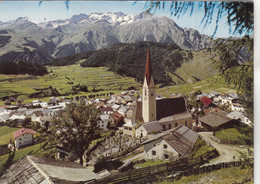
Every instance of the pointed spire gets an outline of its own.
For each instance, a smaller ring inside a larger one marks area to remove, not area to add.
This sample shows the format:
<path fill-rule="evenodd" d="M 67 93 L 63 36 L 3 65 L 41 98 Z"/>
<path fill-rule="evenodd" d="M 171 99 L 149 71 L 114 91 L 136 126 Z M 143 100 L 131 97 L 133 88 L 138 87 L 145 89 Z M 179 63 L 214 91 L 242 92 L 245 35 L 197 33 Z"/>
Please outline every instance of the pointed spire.
<path fill-rule="evenodd" d="M 148 47 L 147 57 L 146 64 L 145 75 L 147 82 L 148 86 L 150 83 L 150 82 L 152 75 L 152 67 L 151 63 L 150 59 L 151 61 L 150 56 L 150 48 Z"/>

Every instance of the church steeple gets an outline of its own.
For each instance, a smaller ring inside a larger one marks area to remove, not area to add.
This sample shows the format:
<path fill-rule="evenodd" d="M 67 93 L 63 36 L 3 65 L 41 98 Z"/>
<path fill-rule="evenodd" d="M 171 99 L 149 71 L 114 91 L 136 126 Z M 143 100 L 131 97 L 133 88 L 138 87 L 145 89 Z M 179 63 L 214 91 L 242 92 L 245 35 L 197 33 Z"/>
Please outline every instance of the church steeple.
<path fill-rule="evenodd" d="M 148 46 L 147 58 L 146 62 L 145 75 L 148 86 L 150 83 L 150 82 L 152 75 L 152 68 L 150 54 L 150 49 Z"/>
<path fill-rule="evenodd" d="M 142 113 L 144 122 L 148 122 L 155 121 L 156 119 L 156 90 L 153 78 L 152 69 L 151 59 L 150 54 L 150 50 L 148 46 L 147 58 L 146 61 L 145 74 L 143 87 L 142 104 Z"/>

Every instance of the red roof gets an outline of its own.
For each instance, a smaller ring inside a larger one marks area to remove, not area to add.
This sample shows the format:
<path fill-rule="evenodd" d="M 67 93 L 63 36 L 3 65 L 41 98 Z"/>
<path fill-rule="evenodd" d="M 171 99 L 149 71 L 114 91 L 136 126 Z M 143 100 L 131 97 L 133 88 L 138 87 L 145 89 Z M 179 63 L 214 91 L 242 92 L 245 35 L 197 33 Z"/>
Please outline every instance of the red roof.
<path fill-rule="evenodd" d="M 108 111 L 112 111 L 113 113 L 113 109 L 110 107 L 105 107 L 101 108 L 102 113 L 103 112 Z"/>
<path fill-rule="evenodd" d="M 14 132 L 13 133 L 13 137 L 15 138 L 20 136 L 24 134 L 24 133 L 31 134 L 35 134 L 36 132 L 35 131 L 30 129 L 23 128 L 18 130 Z"/>
<path fill-rule="evenodd" d="M 200 101 L 206 106 L 207 106 L 212 103 L 212 100 L 210 99 L 206 96 L 205 96 L 201 98 L 200 97 Z"/>
<path fill-rule="evenodd" d="M 150 82 L 152 74 L 152 67 L 150 59 L 150 51 L 148 46 L 147 58 L 146 63 L 145 75 L 147 82 L 148 86 L 150 83 Z"/>
<path fill-rule="evenodd" d="M 123 118 L 124 116 L 116 111 L 114 112 L 110 115 L 112 118 Z"/>

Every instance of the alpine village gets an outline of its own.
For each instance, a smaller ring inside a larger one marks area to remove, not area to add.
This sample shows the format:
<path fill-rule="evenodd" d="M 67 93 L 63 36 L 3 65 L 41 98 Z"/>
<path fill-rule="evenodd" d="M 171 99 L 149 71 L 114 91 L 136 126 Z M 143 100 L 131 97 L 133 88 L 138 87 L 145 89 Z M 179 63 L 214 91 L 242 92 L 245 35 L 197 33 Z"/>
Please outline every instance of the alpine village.
<path fill-rule="evenodd" d="M 15 20 L 0 23 L 0 184 L 39 184 L 56 183 L 60 184 L 149 183 L 253 183 L 254 172 L 253 167 L 254 154 L 253 139 L 253 129 L 254 125 L 252 111 L 238 86 L 226 79 L 216 67 L 216 63 L 222 59 L 222 50 L 214 50 L 213 45 L 214 39 L 191 28 L 181 28 L 170 18 L 142 13 L 138 15 L 128 15 L 121 12 L 109 13 L 74 14 L 70 19 L 36 23 L 25 17 L 21 17 Z M 253 57 L 245 50 L 246 44 L 236 58 L 245 60 Z M 225 38 L 220 38 L 224 43 L 235 41 Z M 251 70 L 251 74 L 241 74 L 246 77 L 253 75 Z M 245 38 L 235 38 L 236 42 Z"/>

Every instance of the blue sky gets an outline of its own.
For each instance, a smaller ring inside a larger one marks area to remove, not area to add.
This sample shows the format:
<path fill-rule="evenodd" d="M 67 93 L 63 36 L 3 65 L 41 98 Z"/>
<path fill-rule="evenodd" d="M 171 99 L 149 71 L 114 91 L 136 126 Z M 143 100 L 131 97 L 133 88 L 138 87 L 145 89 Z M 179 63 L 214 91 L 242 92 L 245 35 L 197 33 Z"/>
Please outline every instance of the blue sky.
<path fill-rule="evenodd" d="M 145 10 L 144 6 L 146 2 L 139 2 L 134 5 L 133 4 L 134 1 L 70 1 L 70 5 L 68 11 L 65 5 L 65 1 L 43 1 L 39 7 L 39 1 L 0 1 L 0 21 L 5 21 L 13 20 L 19 17 L 27 17 L 31 20 L 41 22 L 59 19 L 66 19 L 76 14 L 83 13 L 87 14 L 91 13 L 110 12 L 118 12 L 120 11 L 127 14 L 139 14 Z M 193 28 L 204 34 L 212 35 L 214 31 L 215 25 L 214 23 L 204 28 L 203 27 L 200 22 L 203 16 L 203 11 L 197 11 L 191 16 L 188 14 L 186 14 L 179 19 L 173 16 L 170 16 L 170 11 L 166 8 L 165 10 L 160 10 L 156 11 L 155 15 L 162 15 L 167 16 L 171 18 L 181 27 Z M 229 28 L 224 17 L 220 24 L 217 34 L 214 36 L 219 37 L 229 37 Z"/>

